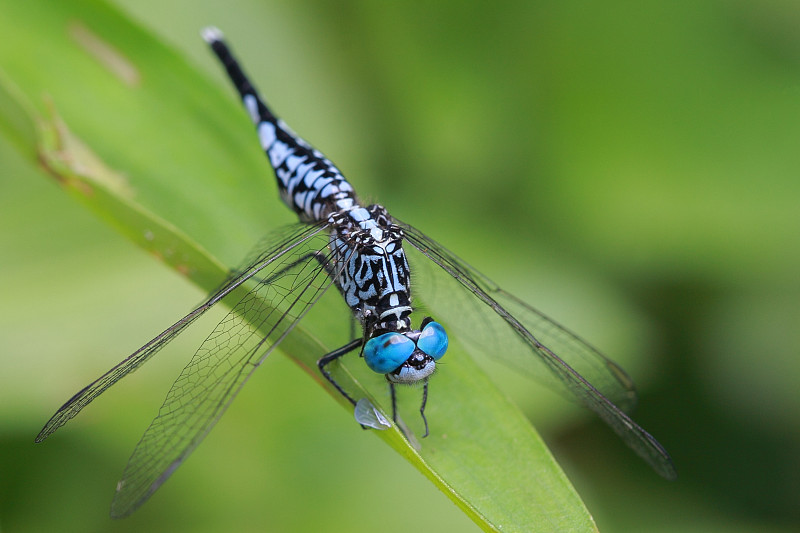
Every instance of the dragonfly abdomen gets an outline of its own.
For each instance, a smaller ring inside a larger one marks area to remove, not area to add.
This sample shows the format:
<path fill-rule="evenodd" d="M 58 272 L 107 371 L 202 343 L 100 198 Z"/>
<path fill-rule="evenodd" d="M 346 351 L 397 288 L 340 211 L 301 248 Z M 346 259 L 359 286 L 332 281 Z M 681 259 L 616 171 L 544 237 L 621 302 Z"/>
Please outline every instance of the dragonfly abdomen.
<path fill-rule="evenodd" d="M 261 145 L 267 155 L 274 170 L 282 200 L 304 220 L 311 221 L 325 220 L 331 213 L 351 210 L 359 205 L 352 187 L 333 164 L 319 152 L 309 146 L 301 139 L 293 134 L 281 120 L 263 120 L 260 115 L 254 115 L 252 111 L 258 109 L 257 100 L 254 95 L 248 94 L 243 97 L 243 101 L 255 123 Z"/>
<path fill-rule="evenodd" d="M 236 88 L 249 115 L 256 128 L 262 148 L 266 153 L 275 172 L 282 200 L 305 221 L 323 221 L 332 213 L 352 209 L 358 202 L 352 187 L 332 162 L 297 135 L 281 120 L 276 117 L 265 103 L 223 41 L 221 33 L 216 28 L 208 28 L 203 31 L 203 36 L 223 64 L 231 80 Z"/>

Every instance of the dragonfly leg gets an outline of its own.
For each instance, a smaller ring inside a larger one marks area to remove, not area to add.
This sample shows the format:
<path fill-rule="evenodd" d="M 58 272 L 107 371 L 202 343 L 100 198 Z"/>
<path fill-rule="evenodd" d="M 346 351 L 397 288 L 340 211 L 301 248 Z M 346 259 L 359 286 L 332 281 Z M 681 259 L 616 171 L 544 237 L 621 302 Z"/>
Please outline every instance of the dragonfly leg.
<path fill-rule="evenodd" d="M 425 410 L 428 394 L 428 383 L 426 379 L 423 385 L 423 392 L 420 410 L 420 414 L 424 424 L 425 432 L 422 438 L 428 437 L 429 433 L 428 421 L 425 415 Z M 398 421 L 397 414 L 396 385 L 391 382 L 389 383 L 392 408 L 392 419 L 398 427 L 401 427 Z"/>
<path fill-rule="evenodd" d="M 392 420 L 398 425 L 397 410 L 396 393 L 395 384 L 391 382 L 389 382 L 392 410 Z"/>
<path fill-rule="evenodd" d="M 429 433 L 428 424 L 427 419 L 425 415 L 425 409 L 427 401 L 428 393 L 428 382 L 426 378 L 423 387 L 423 392 L 421 404 L 420 409 L 420 414 L 424 423 L 425 428 L 425 432 L 422 438 L 428 437 Z"/>
<path fill-rule="evenodd" d="M 362 345 L 362 339 L 358 338 L 353 340 L 347 344 L 327 354 L 318 360 L 318 367 L 321 373 L 336 389 L 339 393 L 355 406 L 356 402 L 337 382 L 326 368 L 329 363 L 358 348 Z"/>

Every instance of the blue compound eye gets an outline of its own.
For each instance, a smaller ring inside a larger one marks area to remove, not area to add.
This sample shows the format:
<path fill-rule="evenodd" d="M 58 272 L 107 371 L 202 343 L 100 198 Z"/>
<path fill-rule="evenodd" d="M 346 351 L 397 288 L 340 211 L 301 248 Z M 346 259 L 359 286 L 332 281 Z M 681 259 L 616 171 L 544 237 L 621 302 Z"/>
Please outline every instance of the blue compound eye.
<path fill-rule="evenodd" d="M 367 341 L 363 352 L 365 360 L 369 368 L 378 373 L 382 374 L 386 374 L 400 367 L 411 355 L 414 351 L 415 347 L 414 342 L 403 334 L 393 332 L 378 336 Z"/>
<path fill-rule="evenodd" d="M 417 347 L 422 351 L 436 360 L 442 357 L 446 352 L 448 345 L 448 337 L 443 327 L 438 322 L 429 322 L 423 329 L 417 342 Z"/>

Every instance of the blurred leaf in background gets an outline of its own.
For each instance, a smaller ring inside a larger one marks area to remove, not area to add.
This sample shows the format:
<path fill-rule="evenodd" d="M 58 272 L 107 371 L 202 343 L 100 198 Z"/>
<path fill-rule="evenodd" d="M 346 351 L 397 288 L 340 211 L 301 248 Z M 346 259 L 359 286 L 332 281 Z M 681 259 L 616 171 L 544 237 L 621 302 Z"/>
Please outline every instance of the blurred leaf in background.
<path fill-rule="evenodd" d="M 368 200 L 377 200 L 620 361 L 638 383 L 641 395 L 637 419 L 672 452 L 681 476 L 673 485 L 656 478 L 592 416 L 515 382 L 511 392 L 544 432 L 603 531 L 794 531 L 800 520 L 800 401 L 796 392 L 800 313 L 800 150 L 800 6 L 788 0 L 689 3 L 606 2 L 592 6 L 515 1 L 494 3 L 238 2 L 235 7 L 189 2 L 119 1 L 120 6 L 221 80 L 217 67 L 196 35 L 199 28 L 213 22 L 235 38 L 237 50 L 257 50 L 263 59 L 247 65 L 279 113 L 336 161 Z M 465 531 L 472 526 L 449 501 L 375 440 L 353 431 L 347 416 L 282 358 L 273 358 L 184 470 L 131 521 L 109 523 L 105 512 L 122 463 L 184 361 L 163 361 L 105 398 L 54 446 L 33 448 L 31 440 L 51 411 L 79 385 L 191 307 L 203 294 L 127 243 L 27 166 L 7 144 L 0 144 L 0 216 L 2 352 L 0 356 L 0 523 L 14 529 L 259 530 L 391 530 Z M 224 219 L 227 239 L 205 244 L 226 261 L 235 262 L 266 228 L 292 219 L 270 194 L 271 177 L 255 148 L 250 176 L 231 176 L 213 146 L 175 151 L 193 143 L 163 141 L 163 153 L 136 151 L 141 136 L 166 133 L 146 128 L 120 129 L 110 117 L 92 113 L 91 87 L 104 68 L 77 71 L 67 62 L 54 75 L 85 79 L 86 95 L 60 95 L 57 86 L 39 87 L 58 105 L 62 98 L 85 98 L 85 111 L 65 117 L 74 127 L 109 132 L 92 143 L 101 151 L 129 142 L 136 157 L 114 163 L 115 168 L 178 174 L 190 165 L 204 164 L 213 178 L 255 192 L 244 207 L 218 197 L 214 213 L 180 212 L 181 222 L 204 235 Z M 27 37 L 47 26 L 59 3 L 37 2 L 39 27 L 13 23 L 14 1 L 3 0 L 2 67 L 36 81 L 37 57 L 69 37 L 58 34 L 36 45 Z M 169 182 L 145 201 L 202 205 L 208 187 L 173 191 Z M 399 517 L 387 495 L 421 502 L 418 515 Z M 220 131 L 218 143 L 252 143 L 249 129 Z M 157 107 L 158 99 L 125 97 L 116 105 Z M 178 74 L 166 68 L 154 74 L 165 92 Z M 197 110 L 212 126 L 230 109 Z M 171 109 L 161 108 L 165 123 L 177 120 Z M 314 488 L 301 480 L 322 471 Z M 242 223 L 253 218 L 265 221 L 262 229 Z M 269 458 L 289 457 L 286 470 Z M 184 339 L 187 352 L 202 339 Z"/>

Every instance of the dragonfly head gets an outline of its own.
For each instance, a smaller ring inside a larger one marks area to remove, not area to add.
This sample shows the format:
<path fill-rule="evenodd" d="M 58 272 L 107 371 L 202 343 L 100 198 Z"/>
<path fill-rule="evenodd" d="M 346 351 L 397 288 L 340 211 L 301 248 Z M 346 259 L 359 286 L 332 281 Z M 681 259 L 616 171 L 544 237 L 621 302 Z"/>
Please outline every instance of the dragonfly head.
<path fill-rule="evenodd" d="M 410 384 L 425 379 L 434 372 L 436 363 L 446 352 L 448 345 L 448 337 L 443 327 L 429 317 L 421 323 L 421 329 L 404 332 L 389 332 L 370 338 L 364 346 L 363 354 L 368 367 L 378 373 L 385 374 L 389 382 Z"/>

